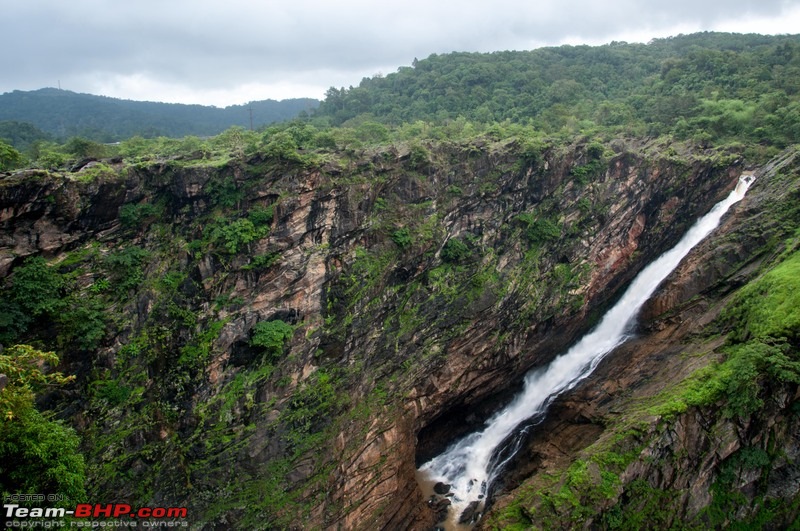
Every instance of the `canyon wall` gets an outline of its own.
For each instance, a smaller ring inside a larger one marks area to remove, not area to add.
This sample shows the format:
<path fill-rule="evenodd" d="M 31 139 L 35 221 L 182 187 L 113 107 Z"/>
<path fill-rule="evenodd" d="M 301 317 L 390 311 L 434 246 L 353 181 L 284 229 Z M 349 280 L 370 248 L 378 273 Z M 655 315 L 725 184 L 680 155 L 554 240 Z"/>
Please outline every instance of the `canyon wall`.
<path fill-rule="evenodd" d="M 415 466 L 476 425 L 514 389 L 526 369 L 545 364 L 594 323 L 626 283 L 734 186 L 745 165 L 738 153 L 704 151 L 663 144 L 617 141 L 611 145 L 544 146 L 534 154 L 513 140 L 391 147 L 338 156 L 311 166 L 257 156 L 223 161 L 159 160 L 133 164 L 120 160 L 88 163 L 68 173 L 29 171 L 3 176 L 0 185 L 0 272 L 6 277 L 4 295 L 13 291 L 15 272 L 40 255 L 66 280 L 61 294 L 70 315 L 91 315 L 98 320 L 91 343 L 65 319 L 43 315 L 17 337 L 60 352 L 63 372 L 79 377 L 71 387 L 46 397 L 44 404 L 79 430 L 89 469 L 89 490 L 95 498 L 144 505 L 188 505 L 191 521 L 205 529 L 254 528 L 427 529 L 435 523 L 415 479 Z M 721 298 L 755 271 L 773 248 L 766 245 L 790 230 L 753 228 L 775 199 L 765 177 L 719 233 L 749 231 L 747 239 L 708 242 L 649 304 L 642 326 L 649 333 L 614 356 L 578 391 L 562 399 L 547 428 L 560 443 L 537 435 L 509 478 L 498 506 L 505 507 L 540 462 L 567 462 L 603 436 L 603 419 L 625 404 L 615 395 L 646 387 L 664 368 L 659 362 L 695 332 L 687 323 L 709 323 Z M 669 429 L 654 421 L 647 453 L 661 455 L 696 434 L 692 427 L 701 410 L 678 415 Z M 656 474 L 644 458 L 624 470 L 626 483 Z M 275 347 L 263 337 L 290 328 Z M 721 423 L 711 431 L 730 434 L 734 427 Z M 690 513 L 704 500 L 686 502 Z M 684 473 L 681 485 L 698 483 Z M 691 468 L 693 456 L 675 466 Z M 708 480 L 718 461 L 708 461 Z M 795 403 L 787 389 L 784 404 Z"/>

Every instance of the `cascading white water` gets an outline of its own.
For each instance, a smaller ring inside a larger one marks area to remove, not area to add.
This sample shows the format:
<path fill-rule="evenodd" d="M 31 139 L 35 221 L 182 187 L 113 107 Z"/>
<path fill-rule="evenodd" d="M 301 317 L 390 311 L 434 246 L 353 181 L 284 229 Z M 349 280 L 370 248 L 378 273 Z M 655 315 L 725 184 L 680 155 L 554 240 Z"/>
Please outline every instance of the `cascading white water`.
<path fill-rule="evenodd" d="M 449 496 L 451 504 L 448 526 L 454 527 L 464 509 L 472 505 L 468 520 L 474 521 L 482 509 L 488 489 L 504 465 L 516 451 L 515 442 L 509 439 L 525 421 L 542 414 L 551 401 L 564 391 L 570 389 L 592 372 L 604 356 L 626 340 L 637 313 L 663 280 L 674 270 L 689 251 L 718 226 L 722 217 L 732 205 L 743 198 L 755 176 L 749 174 L 741 176 L 734 191 L 724 200 L 714 206 L 710 212 L 698 220 L 674 248 L 666 252 L 640 272 L 617 303 L 605 315 L 599 324 L 566 352 L 553 360 L 547 367 L 530 371 L 525 377 L 523 390 L 509 405 L 488 420 L 483 431 L 473 433 L 458 441 L 441 454 L 421 466 L 418 472 L 423 481 L 430 484 L 440 482 L 450 486 Z"/>

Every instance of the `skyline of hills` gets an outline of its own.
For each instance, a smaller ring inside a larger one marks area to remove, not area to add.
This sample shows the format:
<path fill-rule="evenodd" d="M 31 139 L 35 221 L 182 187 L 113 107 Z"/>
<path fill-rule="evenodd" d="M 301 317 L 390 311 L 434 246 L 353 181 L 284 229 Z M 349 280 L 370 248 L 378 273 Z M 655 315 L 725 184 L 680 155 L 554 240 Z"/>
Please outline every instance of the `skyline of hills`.
<path fill-rule="evenodd" d="M 56 88 L 44 88 L 30 91 L 15 90 L 0 95 L 0 122 L 16 122 L 27 123 L 56 138 L 63 139 L 73 136 L 83 136 L 97 141 L 108 142 L 117 141 L 137 135 L 148 137 L 164 136 L 179 137 L 188 135 L 209 136 L 217 134 L 232 126 L 255 128 L 297 117 L 302 112 L 308 112 L 317 107 L 320 101 L 310 98 L 297 98 L 278 101 L 269 99 L 221 108 L 201 105 L 136 101 L 75 92 Z"/>

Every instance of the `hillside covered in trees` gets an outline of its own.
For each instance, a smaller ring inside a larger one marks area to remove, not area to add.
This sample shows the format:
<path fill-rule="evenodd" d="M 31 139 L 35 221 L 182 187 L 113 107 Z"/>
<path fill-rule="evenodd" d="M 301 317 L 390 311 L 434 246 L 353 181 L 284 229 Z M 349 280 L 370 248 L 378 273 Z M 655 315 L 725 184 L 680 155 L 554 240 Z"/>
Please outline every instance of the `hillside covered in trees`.
<path fill-rule="evenodd" d="M 387 124 L 399 124 L 417 120 L 443 122 L 461 119 L 478 122 L 512 122 L 526 124 L 547 132 L 602 130 L 652 136 L 673 134 L 680 138 L 767 142 L 784 145 L 800 138 L 800 36 L 774 36 L 704 33 L 655 40 L 647 44 L 612 43 L 602 46 L 565 46 L 525 51 L 435 54 L 389 75 L 366 78 L 356 87 L 329 90 L 316 115 L 337 126 L 353 120 L 373 120 Z"/>
<path fill-rule="evenodd" d="M 131 101 L 49 88 L 32 91 L 14 91 L 0 95 L 0 122 L 13 121 L 31 124 L 56 138 L 65 139 L 76 135 L 100 142 L 118 141 L 137 135 L 145 137 L 181 137 L 189 135 L 206 136 L 215 135 L 232 126 L 250 127 L 251 110 L 254 127 L 261 127 L 266 124 L 293 119 L 301 112 L 309 112 L 319 104 L 317 100 L 306 98 L 290 99 L 281 101 L 265 100 L 221 108 L 210 106 Z"/>

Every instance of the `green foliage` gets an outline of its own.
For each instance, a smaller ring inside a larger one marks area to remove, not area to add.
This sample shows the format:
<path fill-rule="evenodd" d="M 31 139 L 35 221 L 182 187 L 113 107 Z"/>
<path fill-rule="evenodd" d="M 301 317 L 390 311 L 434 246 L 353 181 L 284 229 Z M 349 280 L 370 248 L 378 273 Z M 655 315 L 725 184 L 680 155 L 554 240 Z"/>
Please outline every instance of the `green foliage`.
<path fill-rule="evenodd" d="M 460 263 L 467 259 L 471 254 L 470 250 L 467 244 L 460 239 L 452 238 L 446 242 L 441 251 L 440 255 L 443 261 L 451 263 Z"/>
<path fill-rule="evenodd" d="M 74 508 L 74 504 L 85 500 L 85 471 L 84 458 L 79 452 L 79 439 L 74 430 L 59 422 L 48 419 L 35 409 L 31 408 L 14 420 L 0 421 L 3 425 L 0 434 L 0 487 L 3 495 L 26 493 L 60 494 L 65 496 L 64 505 Z"/>
<path fill-rule="evenodd" d="M 667 416 L 685 411 L 688 407 L 708 405 L 724 398 L 723 413 L 729 417 L 746 417 L 764 406 L 763 386 L 770 384 L 800 383 L 800 354 L 792 341 L 800 335 L 800 324 L 796 306 L 800 289 L 800 277 L 797 270 L 800 265 L 800 252 L 795 252 L 774 268 L 741 289 L 721 314 L 720 320 L 729 327 L 728 344 L 725 348 L 726 358 L 721 364 L 697 371 L 685 382 L 680 390 L 661 396 L 659 405 L 654 407 L 653 413 Z"/>
<path fill-rule="evenodd" d="M 77 172 L 70 175 L 70 177 L 82 182 L 92 182 L 102 178 L 108 179 L 117 177 L 117 173 L 113 168 L 102 162 L 92 162 L 82 168 Z"/>
<path fill-rule="evenodd" d="M 59 342 L 65 348 L 72 346 L 85 351 L 90 351 L 97 348 L 106 333 L 106 303 L 96 296 L 79 295 L 71 297 L 66 304 L 66 308 L 58 315 L 57 320 L 60 329 Z"/>
<path fill-rule="evenodd" d="M 272 158 L 283 161 L 298 162 L 302 162 L 303 158 L 298 152 L 298 144 L 292 135 L 285 131 L 280 131 L 265 138 L 265 144 L 263 150 L 266 155 Z"/>
<path fill-rule="evenodd" d="M 254 326 L 250 342 L 251 345 L 262 348 L 267 355 L 273 359 L 281 355 L 285 344 L 294 335 L 294 328 L 290 325 L 281 320 L 276 320 L 259 322 Z"/>
<path fill-rule="evenodd" d="M 33 403 L 35 394 L 55 385 L 62 385 L 72 380 L 72 377 L 65 377 L 60 373 L 44 373 L 42 365 L 56 366 L 59 360 L 53 352 L 41 352 L 27 345 L 15 345 L 0 353 L 0 374 L 6 375 L 8 381 L 0 396 L 0 410 L 2 414 L 0 434 L 0 489 L 3 495 L 26 493 L 62 494 L 67 497 L 66 503 L 71 506 L 85 499 L 84 482 L 84 460 L 78 451 L 79 439 L 73 430 L 56 421 L 49 420 L 36 410 Z"/>
<path fill-rule="evenodd" d="M 389 130 L 385 125 L 372 121 L 365 121 L 358 125 L 356 129 L 356 135 L 359 140 L 366 143 L 377 144 L 385 142 L 389 140 L 390 134 Z"/>
<path fill-rule="evenodd" d="M 270 205 L 266 207 L 253 207 L 248 213 L 247 218 L 257 227 L 264 226 L 268 226 L 272 223 L 274 216 L 274 205 Z"/>
<path fill-rule="evenodd" d="M 38 142 L 52 140 L 48 134 L 29 123 L 12 120 L 0 121 L 0 139 L 6 142 L 15 149 L 26 153 Z"/>
<path fill-rule="evenodd" d="M 287 439 L 297 454 L 315 444 L 318 438 L 311 436 L 318 433 L 330 422 L 334 412 L 340 405 L 340 399 L 336 391 L 331 374 L 319 369 L 308 377 L 301 387 L 294 394 L 290 400 L 288 408 L 281 413 L 281 420 L 290 427 Z"/>
<path fill-rule="evenodd" d="M 22 165 L 24 161 L 24 158 L 21 153 L 11 146 L 0 139 L 0 171 L 4 171 L 16 168 Z"/>
<path fill-rule="evenodd" d="M 149 203 L 128 203 L 121 206 L 119 210 L 119 218 L 122 225 L 126 227 L 138 228 L 149 222 L 154 221 L 160 214 L 162 210 L 159 206 Z"/>
<path fill-rule="evenodd" d="M 651 487 L 646 480 L 637 479 L 625 485 L 624 494 L 624 503 L 617 503 L 611 509 L 604 512 L 602 518 L 603 527 L 614 530 L 631 531 L 649 528 L 666 529 L 672 529 L 670 525 L 674 518 L 674 511 L 671 504 L 679 497 L 679 493 L 669 490 L 664 490 Z"/>
<path fill-rule="evenodd" d="M 112 407 L 121 405 L 125 403 L 131 395 L 132 389 L 121 384 L 116 380 L 109 379 L 105 380 L 96 380 L 90 383 L 96 397 L 109 403 Z"/>
<path fill-rule="evenodd" d="M 782 263 L 739 291 L 734 302 L 725 309 L 721 317 L 725 321 L 735 324 L 731 337 L 734 341 L 745 341 L 751 338 L 760 339 L 771 337 L 778 338 L 782 337 L 793 338 L 800 336 L 800 252 L 796 252 Z"/>
<path fill-rule="evenodd" d="M 742 520 L 737 514 L 743 506 L 749 505 L 749 501 L 736 485 L 741 475 L 750 471 L 767 469 L 771 463 L 770 457 L 762 448 L 752 447 L 743 447 L 725 460 L 720 467 L 718 476 L 710 489 L 713 496 L 711 504 L 700 515 L 715 528 L 724 526 L 729 522 Z M 749 526 L 741 526 L 742 530 L 754 528 Z"/>
<path fill-rule="evenodd" d="M 232 126 L 216 136 L 211 141 L 213 147 L 222 150 L 235 156 L 242 157 L 247 154 L 254 152 L 258 141 L 258 137 L 256 133 L 246 130 L 240 126 Z"/>
<path fill-rule="evenodd" d="M 65 377 L 59 372 L 47 373 L 43 371 L 42 365 L 46 364 L 52 367 L 56 366 L 60 359 L 52 352 L 42 352 L 28 345 L 14 345 L 0 352 L 0 374 L 6 375 L 8 381 L 0 396 L 0 413 L 4 420 L 11 420 L 33 406 L 34 395 L 51 386 L 60 385 L 73 381 L 74 377 Z"/>
<path fill-rule="evenodd" d="M 431 153 L 427 148 L 417 142 L 410 144 L 409 163 L 412 168 L 419 170 L 423 170 L 431 161 Z"/>
<path fill-rule="evenodd" d="M 726 142 L 746 139 L 785 146 L 800 139 L 800 62 L 797 57 L 800 41 L 797 36 L 773 37 L 716 33 L 704 33 L 650 41 L 649 45 L 614 42 L 603 46 L 563 46 L 516 52 L 434 54 L 392 74 L 363 79 L 358 87 L 330 89 L 315 115 L 337 125 L 355 123 L 414 124 L 422 120 L 448 125 L 453 132 L 464 131 L 463 122 L 484 124 L 510 122 L 527 123 L 547 133 L 595 134 L 604 131 L 657 135 L 675 134 L 684 139 L 701 134 L 710 142 Z M 529 162 L 536 162 L 536 150 L 531 150 Z M 427 133 L 418 128 L 414 136 L 422 136 Z M 490 138 L 500 136 L 489 130 Z"/>
<path fill-rule="evenodd" d="M 85 158 L 89 157 L 94 158 L 100 158 L 106 155 L 106 149 L 102 144 L 80 137 L 72 137 L 63 146 L 65 151 L 69 154 L 73 155 L 78 158 Z"/>
<path fill-rule="evenodd" d="M 249 264 L 242 267 L 243 270 L 249 270 L 262 271 L 270 268 L 280 260 L 281 256 L 280 252 L 273 252 L 254 256 Z"/>
<path fill-rule="evenodd" d="M 8 285 L 8 280 L 0 298 L 0 343 L 8 344 L 14 341 L 27 330 L 28 326 L 37 318 L 55 316 L 64 304 L 62 299 L 65 286 L 64 278 L 56 269 L 48 265 L 42 257 L 30 257 L 20 266 L 15 269 Z"/>
<path fill-rule="evenodd" d="M 234 208 L 244 199 L 244 191 L 240 189 L 231 177 L 227 176 L 225 177 L 212 179 L 206 184 L 204 189 L 210 198 L 214 205 L 220 206 L 226 208 Z"/>
<path fill-rule="evenodd" d="M 198 368 L 203 366 L 210 360 L 213 343 L 217 339 L 227 320 L 214 321 L 190 343 L 181 348 L 178 363 L 184 366 Z"/>
<path fill-rule="evenodd" d="M 413 243 L 413 239 L 409 229 L 405 227 L 394 230 L 391 237 L 395 244 L 401 249 L 405 249 Z"/>
<path fill-rule="evenodd" d="M 271 123 L 293 119 L 302 111 L 308 111 L 317 106 L 318 100 L 306 98 L 255 101 L 244 105 L 235 105 L 224 108 L 206 106 L 133 101 L 75 93 L 70 91 L 49 88 L 32 91 L 14 91 L 0 95 L 0 120 L 17 120 L 28 122 L 48 134 L 62 139 L 71 136 L 80 136 L 96 142 L 110 142 L 127 139 L 136 135 L 148 139 L 164 136 L 179 138 L 191 135 L 206 137 L 218 134 L 237 125 L 245 138 L 249 132 L 244 130 L 252 125 L 255 129 Z M 0 137 L 7 137 L 0 128 Z"/>
<path fill-rule="evenodd" d="M 46 169 L 59 169 L 65 167 L 72 157 L 63 152 L 60 146 L 52 142 L 41 141 L 35 143 L 31 149 L 31 157 L 35 166 Z"/>
<path fill-rule="evenodd" d="M 111 282 L 114 289 L 119 295 L 127 295 L 129 291 L 138 287 L 144 279 L 144 275 L 143 266 L 145 261 L 150 255 L 149 251 L 137 246 L 132 245 L 110 253 L 105 257 L 104 264 L 108 270 Z"/>
<path fill-rule="evenodd" d="M 218 251 L 231 255 L 238 253 L 242 248 L 248 244 L 265 236 L 269 231 L 269 227 L 258 227 L 248 218 L 241 218 L 231 221 L 224 218 L 217 218 L 207 229 L 208 234 L 207 239 L 208 243 Z"/>
<path fill-rule="evenodd" d="M 62 305 L 61 297 L 64 286 L 64 279 L 54 267 L 49 266 L 41 256 L 27 258 L 23 265 L 14 270 L 10 292 L 11 298 L 20 305 L 23 310 L 32 317 L 38 317 L 44 315 L 52 315 L 60 309 Z"/>
<path fill-rule="evenodd" d="M 525 212 L 517 216 L 516 221 L 524 226 L 524 234 L 528 241 L 537 245 L 556 240 L 561 237 L 561 230 L 558 225 L 549 219 L 541 217 L 535 217 L 533 214 Z"/>
<path fill-rule="evenodd" d="M 575 178 L 577 183 L 583 186 L 589 183 L 593 177 L 595 177 L 605 169 L 605 164 L 600 160 L 592 160 L 586 164 L 572 168 L 571 173 Z"/>

